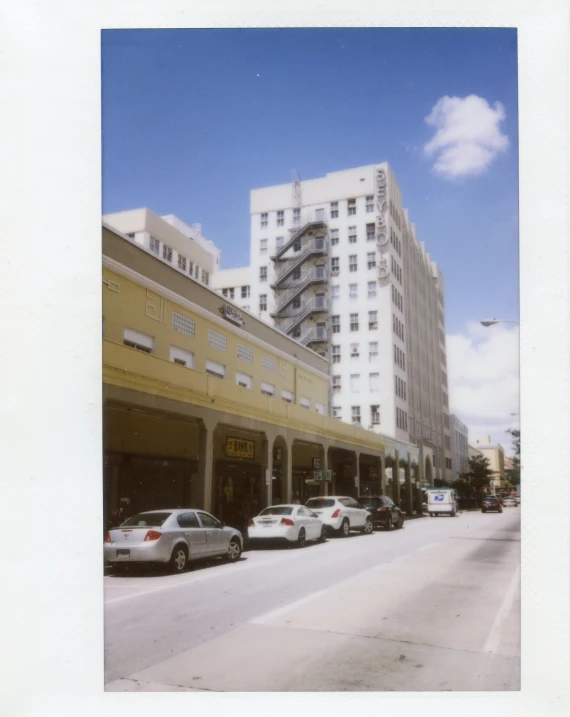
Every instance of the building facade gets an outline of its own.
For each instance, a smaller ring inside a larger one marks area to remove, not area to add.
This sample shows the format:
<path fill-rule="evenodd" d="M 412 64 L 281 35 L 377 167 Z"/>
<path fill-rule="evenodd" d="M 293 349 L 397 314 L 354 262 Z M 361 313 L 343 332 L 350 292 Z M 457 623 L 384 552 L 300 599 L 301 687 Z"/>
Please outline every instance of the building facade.
<path fill-rule="evenodd" d="M 452 448 L 452 466 L 453 480 L 458 480 L 462 474 L 467 473 L 468 469 L 469 452 L 468 435 L 468 427 L 458 419 L 456 415 L 450 415 L 451 442 Z"/>
<path fill-rule="evenodd" d="M 331 382 L 330 404 L 332 417 L 347 423 L 355 423 L 398 440 L 415 443 L 420 448 L 426 479 L 452 477 L 451 445 L 447 387 L 443 276 L 418 240 L 402 204 L 401 190 L 387 162 L 328 174 L 322 178 L 252 190 L 251 195 L 251 312 L 330 360 Z"/>
<path fill-rule="evenodd" d="M 245 312 L 208 287 L 113 228 L 103 224 L 103 388 L 104 424 L 104 514 L 121 507 L 124 515 L 148 509 L 193 506 L 212 511 L 230 525 L 243 529 L 246 520 L 270 503 L 300 501 L 319 494 L 359 495 L 386 492 L 411 512 L 422 501 L 415 484 L 422 479 L 417 447 L 328 417 L 329 371 L 328 360 Z M 390 482 L 386 468 L 398 476 L 404 464 L 403 481 Z"/>
<path fill-rule="evenodd" d="M 485 457 L 489 460 L 489 465 L 491 472 L 491 487 L 494 491 L 504 488 L 506 484 L 505 463 L 504 450 L 501 444 L 492 440 L 491 436 L 487 435 L 476 440 L 475 445 L 476 449 Z"/>
<path fill-rule="evenodd" d="M 245 311 L 252 312 L 251 299 L 251 271 L 250 267 L 241 267 L 237 268 L 217 271 L 210 278 L 210 287 Z"/>

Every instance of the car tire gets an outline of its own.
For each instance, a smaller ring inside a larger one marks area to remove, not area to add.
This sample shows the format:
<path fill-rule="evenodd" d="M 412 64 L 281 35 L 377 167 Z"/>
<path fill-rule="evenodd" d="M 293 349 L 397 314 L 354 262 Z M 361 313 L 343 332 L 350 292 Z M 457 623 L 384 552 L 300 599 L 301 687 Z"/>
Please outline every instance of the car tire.
<path fill-rule="evenodd" d="M 502 507 L 501 510 L 500 508 L 498 512 L 500 513 L 504 512 L 503 511 Z"/>
<path fill-rule="evenodd" d="M 455 517 L 456 515 L 457 514 L 455 508 L 453 511 L 452 509 L 451 516 L 451 517 Z"/>
<path fill-rule="evenodd" d="M 224 560 L 228 562 L 234 562 L 238 561 L 241 556 L 242 550 L 241 544 L 238 539 L 234 537 L 230 541 L 227 552 L 223 557 Z"/>
<path fill-rule="evenodd" d="M 482 513 L 486 513 L 486 509 L 482 509 Z"/>
<path fill-rule="evenodd" d="M 299 532 L 298 538 L 296 542 L 296 547 L 299 548 L 304 548 L 306 543 L 306 536 L 304 528 L 301 528 Z"/>
<path fill-rule="evenodd" d="M 188 549 L 183 545 L 177 545 L 173 550 L 170 558 L 169 565 L 171 572 L 176 573 L 182 573 L 188 567 Z"/>
<path fill-rule="evenodd" d="M 321 534 L 317 540 L 317 542 L 322 543 L 326 542 L 327 534 L 327 530 L 325 525 L 323 525 L 321 530 Z"/>
<path fill-rule="evenodd" d="M 403 515 L 400 514 L 396 525 L 396 529 L 402 529 L 404 524 L 404 520 Z"/>
<path fill-rule="evenodd" d="M 348 519 L 344 518 L 343 521 L 339 530 L 339 533 L 340 537 L 346 538 L 349 536 L 350 530 L 350 525 Z"/>
<path fill-rule="evenodd" d="M 390 515 L 387 520 L 386 524 L 384 528 L 387 531 L 391 531 L 393 527 L 393 523 L 392 518 Z"/>
<path fill-rule="evenodd" d="M 368 535 L 373 533 L 374 531 L 374 526 L 372 522 L 368 517 L 365 522 L 365 524 L 361 531 L 363 535 L 364 534 Z"/>

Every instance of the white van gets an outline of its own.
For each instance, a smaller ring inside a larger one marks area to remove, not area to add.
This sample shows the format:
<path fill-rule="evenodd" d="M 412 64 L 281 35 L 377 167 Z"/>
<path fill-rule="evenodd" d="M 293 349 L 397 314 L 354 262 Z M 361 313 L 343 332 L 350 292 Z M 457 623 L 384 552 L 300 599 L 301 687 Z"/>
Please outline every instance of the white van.
<path fill-rule="evenodd" d="M 431 517 L 444 514 L 448 514 L 453 518 L 457 513 L 458 500 L 456 492 L 452 489 L 447 489 L 429 489 L 426 491 L 427 497 L 427 511 Z"/>

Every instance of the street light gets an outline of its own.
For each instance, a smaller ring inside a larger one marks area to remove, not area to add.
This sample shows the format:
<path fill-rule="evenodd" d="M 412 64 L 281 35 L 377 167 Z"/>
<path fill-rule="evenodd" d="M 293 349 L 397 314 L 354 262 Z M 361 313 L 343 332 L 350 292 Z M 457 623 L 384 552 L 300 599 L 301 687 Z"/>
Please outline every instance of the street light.
<path fill-rule="evenodd" d="M 516 320 L 503 320 L 494 319 L 490 320 L 485 320 L 480 322 L 484 327 L 488 327 L 494 325 L 498 323 L 513 323 L 520 324 L 520 322 Z"/>

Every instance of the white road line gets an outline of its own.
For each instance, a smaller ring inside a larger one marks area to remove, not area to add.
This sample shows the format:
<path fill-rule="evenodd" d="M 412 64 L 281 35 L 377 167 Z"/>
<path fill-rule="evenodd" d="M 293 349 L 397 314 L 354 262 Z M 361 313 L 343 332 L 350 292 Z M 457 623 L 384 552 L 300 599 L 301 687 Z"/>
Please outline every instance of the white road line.
<path fill-rule="evenodd" d="M 484 652 L 488 652 L 495 653 L 500 643 L 502 626 L 505 620 L 508 616 L 512 607 L 514 600 L 519 588 L 520 572 L 520 565 L 517 565 L 509 586 L 495 620 L 491 629 L 484 647 Z"/>
<path fill-rule="evenodd" d="M 326 589 L 316 592 L 298 600 L 281 607 L 248 620 L 248 624 L 255 624 L 259 625 L 266 624 L 286 613 L 316 598 L 324 595 L 330 591 L 330 587 Z"/>

